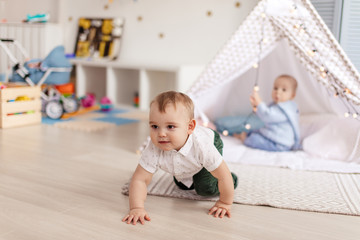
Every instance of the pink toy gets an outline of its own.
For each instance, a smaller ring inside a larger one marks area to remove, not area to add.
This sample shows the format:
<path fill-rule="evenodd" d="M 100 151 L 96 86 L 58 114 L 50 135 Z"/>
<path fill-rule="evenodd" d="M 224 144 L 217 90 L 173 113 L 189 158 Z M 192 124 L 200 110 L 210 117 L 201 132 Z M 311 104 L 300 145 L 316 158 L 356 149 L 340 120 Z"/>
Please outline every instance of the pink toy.
<path fill-rule="evenodd" d="M 92 93 L 87 93 L 86 96 L 82 97 L 81 100 L 81 105 L 85 108 L 91 107 L 96 104 L 95 103 L 96 99 L 94 94 Z"/>
<path fill-rule="evenodd" d="M 112 102 L 111 101 L 108 97 L 103 97 L 100 102 L 101 111 L 107 112 L 112 110 L 113 106 Z"/>

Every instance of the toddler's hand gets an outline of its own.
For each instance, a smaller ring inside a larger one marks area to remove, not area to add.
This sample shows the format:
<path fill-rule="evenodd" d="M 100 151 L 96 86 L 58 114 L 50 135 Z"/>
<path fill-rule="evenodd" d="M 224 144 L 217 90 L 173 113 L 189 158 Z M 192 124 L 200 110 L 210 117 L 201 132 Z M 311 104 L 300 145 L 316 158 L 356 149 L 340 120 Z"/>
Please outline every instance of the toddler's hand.
<path fill-rule="evenodd" d="M 255 108 L 259 105 L 262 101 L 260 97 L 260 96 L 257 91 L 253 91 L 252 95 L 250 97 L 250 101 L 252 106 Z"/>
<path fill-rule="evenodd" d="M 131 224 L 136 225 L 136 224 L 139 220 L 141 224 L 144 225 L 145 221 L 145 220 L 149 221 L 151 220 L 149 216 L 144 208 L 134 208 L 136 209 L 131 209 L 128 215 L 125 216 L 122 220 L 122 221 L 127 223 L 128 224 L 133 223 Z"/>
<path fill-rule="evenodd" d="M 211 209 L 210 209 L 208 214 L 210 215 L 214 215 L 212 216 L 222 218 L 226 215 L 230 218 L 231 216 L 231 211 L 230 213 L 231 208 L 231 204 L 226 204 L 218 200 Z"/>

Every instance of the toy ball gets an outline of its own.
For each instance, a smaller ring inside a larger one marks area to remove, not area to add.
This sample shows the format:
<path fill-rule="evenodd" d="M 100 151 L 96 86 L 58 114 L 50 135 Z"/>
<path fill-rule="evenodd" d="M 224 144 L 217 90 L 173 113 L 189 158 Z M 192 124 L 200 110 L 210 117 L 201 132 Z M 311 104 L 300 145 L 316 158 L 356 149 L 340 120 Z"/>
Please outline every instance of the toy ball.
<path fill-rule="evenodd" d="M 108 97 L 103 97 L 100 101 L 100 107 L 101 111 L 107 112 L 112 110 L 113 106 L 113 105 L 111 101 Z"/>
<path fill-rule="evenodd" d="M 89 94 L 85 94 L 87 95 L 81 98 L 81 105 L 85 108 L 92 107 L 95 103 L 96 99 L 94 94 L 90 93 L 87 93 Z"/>

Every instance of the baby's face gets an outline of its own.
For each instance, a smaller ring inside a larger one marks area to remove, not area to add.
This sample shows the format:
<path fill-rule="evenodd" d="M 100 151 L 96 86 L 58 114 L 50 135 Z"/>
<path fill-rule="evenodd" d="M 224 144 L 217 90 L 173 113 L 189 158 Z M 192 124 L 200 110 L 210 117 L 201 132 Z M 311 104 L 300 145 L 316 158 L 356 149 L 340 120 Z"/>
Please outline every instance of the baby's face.
<path fill-rule="evenodd" d="M 294 98 L 295 96 L 295 92 L 293 83 L 290 80 L 285 77 L 281 77 L 275 80 L 272 92 L 272 98 L 275 103 L 283 102 L 288 101 Z"/>
<path fill-rule="evenodd" d="M 187 109 L 185 108 L 183 104 L 176 104 L 176 110 L 172 104 L 168 104 L 165 109 L 165 112 L 160 112 L 158 106 L 158 105 L 155 101 L 150 108 L 149 122 L 150 128 L 150 134 L 151 140 L 154 145 L 165 151 L 176 150 L 180 150 L 186 142 L 188 135 L 192 133 L 193 129 L 191 126 L 192 119 L 190 119 Z"/>

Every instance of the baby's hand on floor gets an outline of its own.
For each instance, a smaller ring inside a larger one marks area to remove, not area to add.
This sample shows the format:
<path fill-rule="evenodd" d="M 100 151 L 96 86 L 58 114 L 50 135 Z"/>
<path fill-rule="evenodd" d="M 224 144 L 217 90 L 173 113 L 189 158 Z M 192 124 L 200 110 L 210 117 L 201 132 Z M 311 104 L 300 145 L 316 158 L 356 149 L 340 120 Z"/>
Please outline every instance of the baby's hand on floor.
<path fill-rule="evenodd" d="M 230 213 L 231 208 L 231 204 L 226 204 L 218 200 L 211 209 L 210 209 L 208 214 L 211 215 L 212 215 L 217 218 L 217 217 L 222 218 L 226 215 L 227 216 L 230 218 L 231 216 L 231 211 Z"/>
<path fill-rule="evenodd" d="M 144 208 L 134 208 L 136 209 L 131 209 L 128 215 L 125 216 L 122 220 L 122 221 L 127 223 L 128 224 L 132 223 L 134 226 L 139 221 L 143 226 L 145 222 L 146 221 L 144 220 L 149 221 L 151 220 L 149 216 Z"/>

